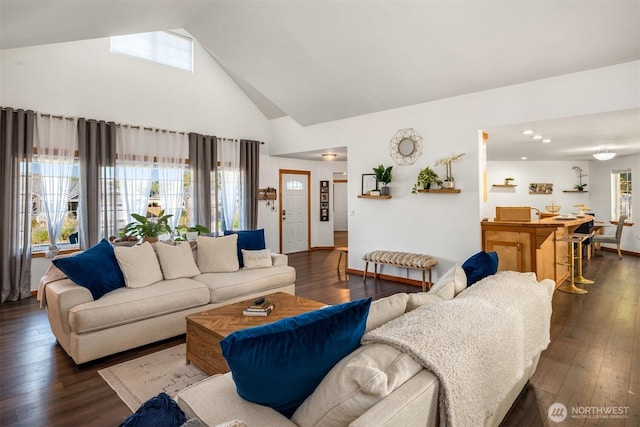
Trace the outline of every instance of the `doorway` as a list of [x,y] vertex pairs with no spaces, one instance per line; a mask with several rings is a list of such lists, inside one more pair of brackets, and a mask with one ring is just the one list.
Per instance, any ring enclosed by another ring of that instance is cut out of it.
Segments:
[[288,170],[279,170],[280,184],[280,252],[284,254],[306,251],[310,249],[310,238],[311,234],[310,223],[310,193],[309,189],[310,175],[310,171]]

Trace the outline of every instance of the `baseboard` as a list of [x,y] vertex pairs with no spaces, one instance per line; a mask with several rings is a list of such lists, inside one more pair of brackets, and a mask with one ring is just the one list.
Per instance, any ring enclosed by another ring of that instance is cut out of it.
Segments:
[[333,246],[315,246],[310,248],[311,251],[320,250],[333,250],[336,248]]
[[[414,279],[388,275],[384,274],[378,273],[378,278],[380,279],[398,283],[413,285],[422,288],[422,281]],[[356,275],[363,276],[364,271],[350,268],[347,268],[347,273]],[[366,277],[374,278],[374,273],[372,272],[368,272]],[[431,285],[427,280],[427,287],[428,289]]]
[[[621,249],[621,253],[625,255],[640,257],[640,253]],[[602,247],[601,246],[600,251],[612,252],[617,254],[617,249],[613,248],[606,247]]]

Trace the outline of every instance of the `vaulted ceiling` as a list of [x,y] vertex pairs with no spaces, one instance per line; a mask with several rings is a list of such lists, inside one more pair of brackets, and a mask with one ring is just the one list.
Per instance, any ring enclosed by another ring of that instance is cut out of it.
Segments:
[[[305,1],[293,0],[271,1],[140,0],[118,1],[90,0],[0,0],[0,48],[5,49],[156,30],[183,28],[193,35],[239,84],[269,119],[287,114],[304,126],[505,86],[632,61],[640,60],[640,1],[393,1]],[[635,144],[640,146],[640,130],[631,126],[635,132]]]

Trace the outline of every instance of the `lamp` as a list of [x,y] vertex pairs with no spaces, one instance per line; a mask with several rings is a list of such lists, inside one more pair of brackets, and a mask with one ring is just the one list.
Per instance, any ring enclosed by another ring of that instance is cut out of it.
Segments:
[[323,153],[322,156],[323,156],[325,160],[334,160],[337,156],[337,154],[331,153]]
[[609,160],[615,157],[616,153],[610,153],[606,147],[601,147],[598,151],[597,153],[593,154],[593,157],[597,159],[602,161]]

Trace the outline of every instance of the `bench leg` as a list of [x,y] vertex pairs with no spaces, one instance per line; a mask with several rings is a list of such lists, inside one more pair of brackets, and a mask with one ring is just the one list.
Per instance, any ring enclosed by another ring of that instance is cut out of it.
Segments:
[[422,271],[422,291],[425,292],[426,292],[426,282],[425,273],[426,273],[424,269]]
[[378,264],[376,263],[374,263],[374,279],[378,280],[377,279],[378,275],[378,271],[377,270]]
[[365,268],[363,276],[363,281],[366,282],[368,267],[369,262],[367,260],[365,263]]
[[429,268],[429,289],[430,289],[433,283],[432,280],[432,268]]

